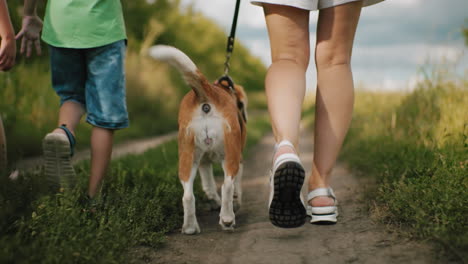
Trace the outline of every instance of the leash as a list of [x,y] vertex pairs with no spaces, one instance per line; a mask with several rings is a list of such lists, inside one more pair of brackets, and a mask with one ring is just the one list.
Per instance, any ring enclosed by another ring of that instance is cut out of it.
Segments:
[[224,65],[225,67],[224,74],[227,75],[230,69],[230,65],[229,62],[234,48],[236,28],[237,26],[238,15],[240,6],[240,0],[237,0],[231,29],[230,35],[228,36],[227,43],[227,48],[226,53],[227,51],[226,60]]
[[236,0],[236,4],[234,14],[230,35],[229,35],[227,40],[226,59],[224,65],[224,75],[218,79],[218,83],[219,83],[224,86],[223,81],[227,81],[230,90],[234,93],[234,83],[232,79],[229,75],[230,65],[230,61],[234,47],[236,30],[239,11],[240,5],[240,1],[242,0]]

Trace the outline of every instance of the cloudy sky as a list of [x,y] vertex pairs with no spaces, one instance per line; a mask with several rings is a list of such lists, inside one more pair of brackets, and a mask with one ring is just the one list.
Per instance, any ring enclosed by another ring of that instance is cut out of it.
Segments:
[[[411,89],[418,77],[418,69],[429,62],[434,63],[447,61],[451,64],[457,64],[457,70],[460,75],[468,69],[468,55],[461,32],[461,28],[464,24],[468,25],[468,0],[387,0],[381,3],[363,9],[357,32],[353,53],[352,64],[355,81],[369,89],[403,90]],[[249,0],[242,0],[236,37],[267,65],[271,62],[268,37],[262,8],[250,4]],[[214,20],[229,32],[236,0],[182,0],[183,5],[193,4],[196,9]],[[310,22],[311,49],[315,46],[315,31],[317,19],[317,12],[312,12]],[[307,76],[308,88],[314,89],[316,82],[315,66],[311,63]]]

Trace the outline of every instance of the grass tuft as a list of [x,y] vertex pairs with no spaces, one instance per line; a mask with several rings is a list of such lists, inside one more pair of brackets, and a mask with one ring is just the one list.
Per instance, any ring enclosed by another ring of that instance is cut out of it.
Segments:
[[[468,156],[468,117],[465,112],[468,101],[468,91],[465,80],[447,80],[438,78],[434,80],[428,79],[421,82],[416,90],[408,94],[390,93],[357,92],[354,119],[343,149],[342,157],[351,167],[362,175],[375,178],[378,184],[375,196],[377,211],[384,222],[403,227],[414,237],[439,241],[456,252],[468,252],[468,228],[466,221],[468,214]],[[465,253],[461,257],[466,258]]]

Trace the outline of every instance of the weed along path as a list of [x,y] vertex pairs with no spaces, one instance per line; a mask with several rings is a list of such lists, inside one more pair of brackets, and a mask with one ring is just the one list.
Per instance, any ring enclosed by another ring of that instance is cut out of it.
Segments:
[[[168,235],[166,243],[159,249],[140,247],[131,253],[134,263],[168,263],[172,264],[187,263],[230,263],[235,264],[266,263],[270,264],[281,263],[293,264],[300,263],[447,263],[440,259],[430,246],[403,239],[386,232],[384,227],[371,220],[362,202],[362,188],[357,180],[339,163],[334,171],[333,185],[340,204],[340,213],[339,222],[335,225],[312,225],[307,222],[304,226],[294,229],[282,229],[274,227],[268,220],[267,205],[269,190],[269,170],[272,148],[274,141],[271,135],[262,139],[258,145],[252,148],[249,157],[245,162],[243,182],[244,194],[242,207],[236,214],[236,229],[232,232],[223,232],[218,224],[218,212],[197,211],[201,234],[189,236],[176,233]],[[313,147],[311,135],[303,135],[301,145],[301,158],[309,173]],[[218,183],[223,179],[217,176]]]

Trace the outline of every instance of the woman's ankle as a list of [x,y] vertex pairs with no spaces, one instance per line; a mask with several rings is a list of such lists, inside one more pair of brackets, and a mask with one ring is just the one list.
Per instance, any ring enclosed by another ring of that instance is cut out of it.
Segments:
[[278,147],[275,153],[273,160],[276,160],[280,155],[289,153],[296,154],[297,154],[294,148],[290,146],[286,145],[285,145]]
[[[319,188],[330,188],[329,184],[324,180],[328,178],[328,176],[324,175],[320,175],[316,173],[312,173],[312,174],[309,179],[308,192],[310,192]],[[307,201],[310,206],[316,207],[331,206],[335,205],[335,200],[330,196],[319,196]]]
[[329,206],[333,206],[335,205],[335,201],[332,197],[326,196],[318,196],[308,201],[308,204],[313,207],[320,207]]

